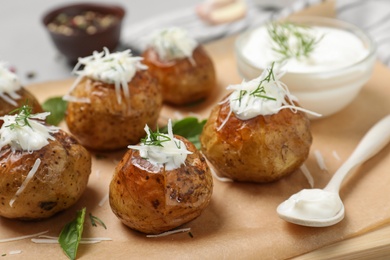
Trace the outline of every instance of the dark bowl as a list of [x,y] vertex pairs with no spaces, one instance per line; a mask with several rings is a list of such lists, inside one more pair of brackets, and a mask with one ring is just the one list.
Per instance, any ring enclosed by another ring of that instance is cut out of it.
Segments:
[[[47,12],[43,17],[43,23],[56,47],[60,53],[64,55],[71,64],[75,64],[79,57],[83,57],[91,55],[95,51],[102,51],[105,46],[111,51],[115,50],[119,43],[120,39],[121,27],[123,18],[125,15],[125,10],[119,6],[108,4],[84,3],[77,3],[58,7]],[[116,22],[105,28],[97,31],[93,34],[82,33],[67,35],[57,32],[48,29],[48,26],[59,14],[64,13],[70,16],[73,16],[86,11],[91,11],[105,15],[111,14],[118,18]]]

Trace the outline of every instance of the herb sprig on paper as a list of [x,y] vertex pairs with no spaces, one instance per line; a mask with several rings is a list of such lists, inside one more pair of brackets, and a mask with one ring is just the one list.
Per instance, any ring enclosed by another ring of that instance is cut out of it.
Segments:
[[291,58],[295,58],[300,59],[309,57],[323,37],[323,35],[319,37],[313,34],[309,26],[300,25],[290,22],[272,22],[267,25],[267,30],[273,44],[272,50],[279,54],[280,58],[277,62],[282,62]]

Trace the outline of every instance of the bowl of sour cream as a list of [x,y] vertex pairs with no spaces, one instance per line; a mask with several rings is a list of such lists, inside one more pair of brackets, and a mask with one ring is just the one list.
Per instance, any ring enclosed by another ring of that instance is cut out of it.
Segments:
[[282,21],[269,23],[247,31],[238,36],[235,43],[235,48],[238,72],[246,80],[250,80],[259,76],[264,69],[275,63],[275,67],[285,72],[282,81],[293,95],[297,98],[300,105],[304,108],[321,114],[325,117],[339,112],[351,103],[371,76],[376,58],[376,48],[371,38],[361,29],[349,23],[339,20],[330,18],[305,16],[291,18]]

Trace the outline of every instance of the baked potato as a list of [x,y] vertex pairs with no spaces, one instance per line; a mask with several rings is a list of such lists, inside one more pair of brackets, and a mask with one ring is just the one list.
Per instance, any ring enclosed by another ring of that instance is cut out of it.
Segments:
[[[147,124],[152,127],[156,126],[162,104],[161,88],[156,79],[151,76],[147,70],[137,70],[131,80],[124,86],[119,95],[121,101],[118,101],[118,91],[115,83],[109,83],[86,76],[70,91],[70,95],[77,99],[88,98],[90,102],[69,101],[66,112],[65,119],[70,132],[77,138],[82,145],[89,149],[96,150],[112,150],[124,148],[129,144],[136,144],[144,134],[143,127]],[[125,90],[129,93],[128,97],[124,94]]]
[[[23,87],[18,90],[14,92],[20,97],[12,100],[16,103],[12,104],[0,98],[0,116],[2,116],[8,114],[23,105],[28,105],[32,107],[33,113],[38,113],[43,112],[43,110],[39,102],[34,95],[24,88]],[[2,122],[1,121],[0,124],[0,128],[2,124]]]
[[[2,63],[0,63],[0,116],[6,115],[15,110],[23,105],[29,105],[32,109],[34,113],[39,113],[43,111],[41,106],[36,97],[27,90],[23,88],[16,74],[14,73]],[[3,122],[0,122],[0,128]]]
[[202,152],[214,167],[218,175],[230,178],[236,181],[265,183],[275,181],[293,172],[300,167],[307,158],[311,147],[312,139],[310,128],[310,122],[307,116],[298,105],[295,98],[287,92],[277,79],[280,74],[274,75],[271,68],[268,74],[264,73],[259,78],[231,87],[236,89],[222,102],[213,108],[200,136],[201,148]]
[[[197,45],[191,53],[191,56],[164,58],[160,56],[155,46],[151,45],[144,51],[142,55],[144,58],[143,62],[149,67],[149,71],[158,79],[162,87],[163,100],[167,103],[174,105],[180,106],[199,101],[208,97],[211,92],[215,89],[216,83],[216,75],[214,66],[212,61],[208,54],[205,50],[202,45]],[[170,46],[170,48],[174,48],[176,46]]]
[[173,169],[169,169],[165,166],[161,167],[155,165],[149,160],[140,155],[140,151],[129,149],[116,168],[109,189],[109,199],[112,210],[119,219],[127,226],[135,230],[148,234],[156,234],[173,229],[198,217],[201,213],[208,205],[211,199],[213,184],[211,173],[205,159],[192,143],[180,136],[175,136],[176,140],[181,140],[185,145],[188,151],[192,152],[186,158],[179,168]]
[[[88,151],[82,146],[72,137],[64,131],[58,129],[48,140],[48,144],[37,150],[15,148],[13,145],[22,141],[13,141],[13,143],[4,145],[3,141],[8,138],[2,131],[2,145],[0,149],[0,216],[13,219],[32,220],[44,219],[70,207],[77,202],[86,188],[91,170],[91,157]],[[31,142],[27,146],[31,148],[35,145],[38,139],[30,136],[28,141],[23,142]],[[2,126],[8,130],[13,126],[6,123]],[[31,127],[27,125],[23,127]]]

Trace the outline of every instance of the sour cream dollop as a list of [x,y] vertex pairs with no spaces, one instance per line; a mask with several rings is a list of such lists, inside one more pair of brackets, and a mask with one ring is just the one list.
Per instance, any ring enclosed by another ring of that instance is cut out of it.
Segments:
[[16,74],[12,72],[7,68],[5,63],[1,62],[0,63],[0,98],[4,100],[6,102],[14,106],[17,106],[17,102],[15,100],[19,99],[22,97],[20,95],[16,93],[22,87],[20,82],[19,79]]
[[334,217],[342,209],[343,205],[341,200],[338,194],[320,189],[303,189],[303,190],[293,195],[287,200],[281,204],[278,208],[278,212],[280,212],[284,215],[287,215],[295,218],[312,219],[324,219]]
[[6,115],[0,118],[4,122],[0,130],[0,151],[5,145],[10,145],[13,151],[20,150],[31,152],[38,150],[47,145],[50,142],[47,140],[52,140],[56,139],[51,134],[58,132],[59,128],[54,126],[48,126],[44,124],[44,120],[50,113],[48,112],[30,115],[26,116],[23,111],[16,115]]
[[[173,134],[171,120],[169,120],[168,125],[168,134],[159,133],[159,134],[152,137],[152,133],[150,129],[146,124],[145,131],[147,134],[146,140],[139,145],[132,145],[128,146],[128,148],[140,151],[140,156],[148,160],[152,164],[160,168],[165,167],[165,170],[173,170],[179,168],[183,164],[184,164],[188,154],[192,154],[192,152],[188,151],[185,144],[180,140],[176,139]],[[160,145],[153,144],[153,139],[159,143]]]
[[[313,50],[308,57],[292,57],[286,60],[282,68],[287,71],[296,73],[303,72],[322,72],[339,69],[355,63],[368,56],[368,50],[360,39],[356,36],[348,31],[334,28],[319,26],[311,26],[300,30],[305,30],[307,34],[311,36],[317,41]],[[266,26],[262,26],[252,32],[243,46],[242,51],[243,55],[253,64],[261,68],[265,68],[274,61],[278,61],[281,57],[278,52],[273,51],[274,47],[278,48],[275,44],[270,36]],[[297,40],[293,37],[288,38],[288,47],[291,51],[295,51],[298,45]]]
[[317,116],[322,116],[319,114],[297,106],[293,102],[298,101],[296,97],[290,93],[287,87],[280,79],[285,72],[275,71],[273,65],[264,71],[259,77],[249,81],[244,81],[240,84],[234,85],[230,85],[226,88],[233,91],[226,100],[222,101],[222,103],[229,102],[230,106],[230,112],[223,122],[219,127],[220,130],[227,121],[232,113],[234,113],[236,117],[242,120],[247,120],[260,115],[270,115],[278,113],[281,109],[290,109],[293,111],[302,111]]
[[194,50],[198,45],[198,42],[189,35],[187,31],[181,28],[177,27],[170,27],[157,31],[152,34],[149,46],[155,49],[160,59],[164,61],[171,61],[175,59],[186,58],[191,58]]

